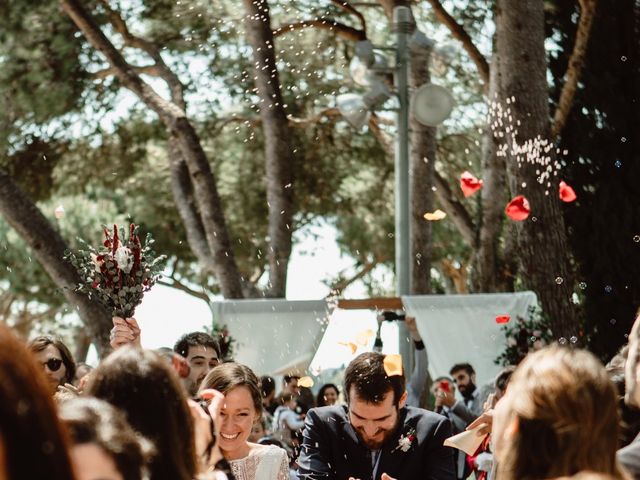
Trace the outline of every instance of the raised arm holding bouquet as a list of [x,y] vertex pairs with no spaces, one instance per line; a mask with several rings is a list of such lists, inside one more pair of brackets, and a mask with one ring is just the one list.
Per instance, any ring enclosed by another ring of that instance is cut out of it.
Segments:
[[152,248],[154,241],[149,232],[142,246],[138,233],[139,227],[132,223],[129,227],[126,239],[124,229],[114,225],[112,230],[104,226],[105,242],[97,249],[89,245],[83,239],[77,239],[84,248],[74,252],[67,252],[65,257],[77,270],[82,280],[77,289],[96,299],[112,312],[114,327],[111,332],[111,345],[115,348],[128,343],[140,344],[140,330],[137,323],[133,317],[135,309],[141,302],[144,294],[155,284],[164,266],[165,255],[156,256]]

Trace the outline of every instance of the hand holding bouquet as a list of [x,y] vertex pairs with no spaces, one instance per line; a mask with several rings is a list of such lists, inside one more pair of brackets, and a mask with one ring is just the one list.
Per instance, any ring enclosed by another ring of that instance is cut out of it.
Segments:
[[151,247],[154,242],[150,233],[147,234],[144,245],[141,244],[138,234],[138,226],[132,223],[129,227],[128,236],[125,240],[125,230],[114,224],[113,231],[104,226],[105,242],[97,250],[81,239],[77,239],[85,248],[75,252],[67,252],[65,258],[78,270],[81,280],[77,290],[86,293],[89,297],[93,296],[110,311],[113,317],[132,318],[136,306],[141,303],[143,295],[155,284],[164,266],[165,256],[156,256]]

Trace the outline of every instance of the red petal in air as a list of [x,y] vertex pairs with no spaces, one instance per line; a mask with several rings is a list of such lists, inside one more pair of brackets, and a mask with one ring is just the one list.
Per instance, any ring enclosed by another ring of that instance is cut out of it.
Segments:
[[471,196],[481,188],[483,184],[483,180],[477,178],[467,171],[466,171],[461,174],[460,179],[460,186],[462,190],[465,197]]
[[510,320],[510,316],[508,315],[498,315],[500,316],[496,316],[495,320],[497,324],[505,324],[509,322]]
[[505,210],[506,215],[511,219],[515,221],[523,221],[529,216],[530,212],[530,208],[528,200],[522,195],[519,195],[512,199],[506,207]]
[[575,201],[577,198],[576,194],[573,188],[565,183],[564,181],[561,181],[559,185],[559,196],[562,201],[568,203]]

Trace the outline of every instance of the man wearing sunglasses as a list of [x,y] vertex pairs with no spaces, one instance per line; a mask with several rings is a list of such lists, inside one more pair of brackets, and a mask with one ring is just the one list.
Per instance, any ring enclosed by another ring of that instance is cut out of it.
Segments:
[[76,365],[74,360],[69,350],[61,340],[48,336],[38,336],[28,343],[29,348],[34,354],[38,363],[41,365],[51,387],[52,394],[56,393],[58,386],[71,383],[75,377]]

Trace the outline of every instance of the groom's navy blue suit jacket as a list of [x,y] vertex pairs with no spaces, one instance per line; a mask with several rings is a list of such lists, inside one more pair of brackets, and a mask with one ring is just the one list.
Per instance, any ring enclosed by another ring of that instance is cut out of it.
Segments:
[[[383,472],[398,480],[456,480],[453,449],[443,446],[443,441],[451,435],[451,425],[449,420],[445,417],[426,410],[410,407],[404,407],[399,410],[399,421],[396,429],[382,447],[380,461],[375,480],[379,480]],[[300,456],[298,460],[298,479],[303,480],[346,480],[350,477],[362,480],[371,480],[373,471],[370,451],[362,443],[350,423],[347,406],[313,408],[307,413]],[[406,452],[399,447],[401,439],[407,437],[410,431],[415,431],[415,438]]]

